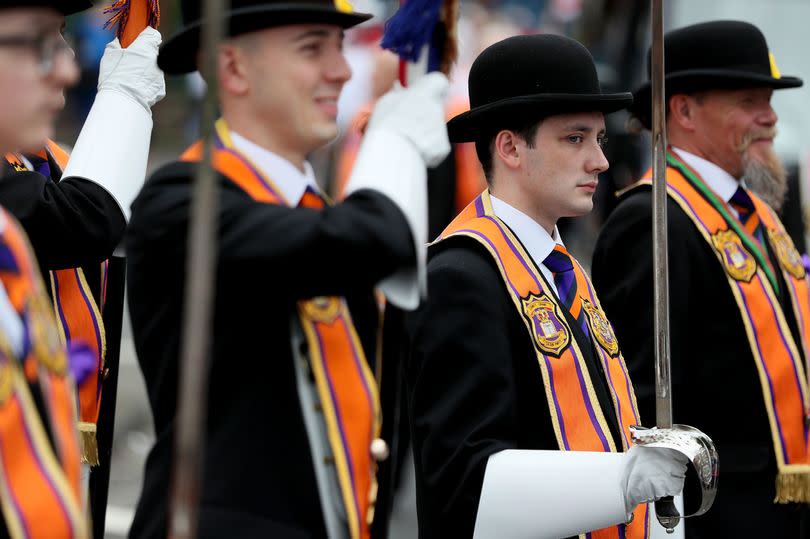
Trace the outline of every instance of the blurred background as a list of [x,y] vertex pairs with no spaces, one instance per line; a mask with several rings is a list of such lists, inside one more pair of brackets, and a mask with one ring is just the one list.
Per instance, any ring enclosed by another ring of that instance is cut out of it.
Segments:
[[[597,63],[604,91],[633,91],[646,75],[645,57],[649,42],[649,0],[461,0],[460,59],[451,75],[452,87],[448,102],[448,118],[467,109],[467,72],[476,55],[491,43],[512,35],[539,32],[563,34],[579,40],[590,49]],[[338,197],[360,139],[359,126],[376,98],[388,89],[396,76],[396,60],[378,49],[385,21],[396,9],[399,2],[388,0],[353,0],[354,10],[373,13],[375,18],[347,33],[345,51],[354,75],[343,91],[339,105],[340,137],[310,158],[323,189]],[[125,537],[140,490],[143,464],[154,437],[143,381],[137,365],[128,321],[125,317],[106,538]],[[801,77],[810,83],[810,55],[806,55],[810,0],[666,0],[665,24],[668,29],[706,20],[737,19],[755,23],[764,33],[782,73]],[[600,179],[593,214],[561,223],[561,233],[569,249],[587,266],[599,227],[614,206],[615,191],[635,181],[651,161],[648,136],[627,133],[624,112],[608,116],[608,142],[605,150],[612,168]],[[773,104],[780,118],[776,146],[790,174],[789,200],[783,211],[785,224],[799,249],[806,252],[806,208],[810,206],[810,137],[804,136],[810,127],[810,84],[804,88],[774,93]],[[102,11],[110,2],[96,0],[96,9],[68,18],[67,32],[74,45],[82,72],[81,83],[69,91],[67,106],[58,124],[57,140],[68,147],[75,140],[94,98],[100,58],[113,33],[102,29],[106,18]],[[149,171],[175,158],[198,136],[199,106],[206,89],[205,82],[196,74],[167,78],[167,97],[154,108],[154,126]],[[484,187],[474,148],[459,144],[447,161],[430,173],[430,228],[434,235]],[[406,487],[395,508],[392,535],[394,539],[416,536],[414,505]],[[180,26],[179,1],[162,1],[162,33],[168,37]]]

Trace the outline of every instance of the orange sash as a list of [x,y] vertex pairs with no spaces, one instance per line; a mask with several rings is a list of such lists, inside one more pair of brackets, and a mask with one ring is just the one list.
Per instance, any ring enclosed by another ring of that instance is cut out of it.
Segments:
[[[748,340],[759,374],[764,400],[770,423],[778,469],[776,485],[776,502],[810,502],[810,455],[808,451],[808,419],[810,410],[806,373],[800,350],[808,357],[808,337],[810,333],[810,288],[800,255],[773,210],[756,195],[748,191],[779,264],[793,308],[802,341],[796,342],[787,323],[777,296],[778,288],[769,257],[757,240],[729,211],[729,206],[715,194],[694,170],[670,153],[666,173],[668,196],[677,203],[694,224],[705,240],[712,246],[725,273],[745,328]],[[649,173],[635,185],[652,185]]]
[[[609,431],[607,421],[598,401],[581,351],[563,314],[565,309],[531,258],[511,231],[494,213],[489,192],[485,191],[458,215],[436,242],[464,235],[482,244],[495,260],[514,304],[534,343],[558,445],[561,450],[614,452],[627,449],[632,443],[628,427],[640,424],[634,391],[611,325],[606,318],[590,281],[579,263],[572,259],[582,306],[585,310],[593,345],[605,373],[617,418],[621,426],[622,448],[616,448]],[[632,524],[611,527],[586,534],[593,538],[646,538],[648,533],[648,513],[646,503],[636,507]]]
[[[88,536],[87,524],[82,509],[80,479],[79,446],[76,434],[75,389],[68,372],[65,350],[60,341],[38,269],[24,235],[14,220],[4,211],[0,211],[0,278],[12,305],[20,316],[26,329],[22,357],[15,357],[8,341],[0,334],[0,504],[7,529],[12,538],[79,538]],[[29,383],[38,384],[44,401],[45,418],[40,417],[29,388]],[[53,440],[53,447],[48,439],[44,422],[49,426]]]
[[[96,425],[100,408],[104,363],[106,352],[106,337],[101,311],[87,282],[82,268],[67,269],[50,271],[51,297],[61,339],[64,344],[71,343],[85,345],[96,359],[96,368],[89,373],[79,386],[79,430],[81,434],[81,461],[91,465],[98,465],[98,453],[96,439]],[[39,156],[46,159],[49,153],[63,170],[70,156],[55,143],[48,140],[46,154],[44,150]],[[27,170],[18,158],[12,154],[6,158],[17,170]],[[106,284],[106,260],[102,263],[102,290]]]
[[[319,397],[323,407],[329,442],[335,461],[336,470],[352,539],[367,539],[373,518],[377,492],[376,465],[370,453],[371,442],[380,435],[381,417],[378,390],[351,318],[345,299],[337,297],[320,297],[298,302],[298,316],[308,344],[309,358]],[[214,168],[258,202],[281,205],[289,205],[271,180],[265,176],[246,157],[234,149],[224,119],[217,122],[217,146],[213,161]],[[180,157],[184,161],[200,161],[202,154],[202,143],[197,142]],[[301,206],[321,209],[325,203],[316,195],[307,192]]]

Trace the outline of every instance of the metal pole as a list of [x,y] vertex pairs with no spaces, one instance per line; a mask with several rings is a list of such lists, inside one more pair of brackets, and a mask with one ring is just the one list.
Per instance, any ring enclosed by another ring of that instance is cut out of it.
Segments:
[[[666,165],[666,116],[664,48],[663,0],[652,0],[651,20],[652,32],[651,59],[652,135],[653,167],[653,249],[654,275],[654,313],[656,397],[656,424],[658,428],[672,428],[672,398],[671,391],[669,323],[667,212]],[[671,534],[681,518],[671,497],[665,497],[655,503],[656,515],[658,520]]]
[[218,46],[224,35],[224,22],[225,0],[204,0],[202,15],[204,23],[201,30],[202,71],[208,78],[208,91],[202,106],[201,130],[204,143],[203,158],[199,164],[193,194],[190,217],[187,265],[187,279],[184,302],[183,331],[179,367],[179,386],[176,436],[171,491],[169,537],[173,539],[192,539],[197,536],[199,500],[203,475],[205,425],[210,364],[211,333],[217,247],[218,207],[217,176],[212,166],[214,124],[217,116],[217,70]]

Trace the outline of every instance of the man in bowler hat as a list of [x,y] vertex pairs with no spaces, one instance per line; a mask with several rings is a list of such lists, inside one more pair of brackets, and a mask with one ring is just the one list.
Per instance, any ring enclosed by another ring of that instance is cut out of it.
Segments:
[[[322,197],[306,156],[336,137],[337,97],[351,73],[342,52],[343,30],[370,18],[341,0],[234,0],[225,14],[228,37],[218,48],[217,82],[222,116],[216,125],[215,169],[219,175],[219,225],[211,368],[199,529],[199,537],[280,538],[317,537],[370,538],[378,489],[375,477],[377,462],[386,458],[386,443],[379,436],[382,416],[374,374],[379,322],[374,288],[377,284],[392,304],[408,309],[416,307],[424,289],[424,244],[426,240],[426,167],[439,163],[449,152],[442,105],[448,82],[443,74],[429,74],[406,89],[392,90],[376,104],[342,204],[331,205]],[[144,487],[130,534],[133,538],[165,537],[175,426],[182,297],[187,275],[186,249],[193,174],[201,153],[199,143],[150,178],[134,202],[127,240],[130,309],[137,353],[148,390],[157,438],[146,463]],[[182,2],[185,25],[160,51],[158,64],[166,73],[179,74],[197,69],[201,25],[199,1]]]
[[604,115],[629,105],[630,93],[603,94],[590,53],[575,40],[555,35],[512,36],[489,47],[475,60],[469,75],[470,110],[448,121],[451,142],[474,142],[489,187],[455,218],[429,250],[429,298],[408,320],[411,349],[406,376],[414,448],[420,537],[565,537],[599,529],[605,537],[645,537],[650,523],[646,502],[681,491],[687,459],[671,450],[632,446],[628,427],[638,421],[632,385],[625,375],[622,353],[582,267],[566,250],[555,224],[561,218],[589,213],[599,174],[609,167],[601,148],[605,140]]
[[[770,103],[773,91],[802,86],[801,78],[782,75],[761,31],[747,22],[711,21],[671,31],[665,35],[666,100],[668,217],[673,417],[676,423],[697,422],[715,442],[723,465],[718,494],[710,514],[686,522],[686,537],[806,537],[810,479],[807,440],[808,395],[806,371],[808,348],[808,282],[800,256],[775,212],[784,197],[784,174],[772,147],[778,118]],[[602,229],[593,258],[593,280],[624,349],[635,385],[643,422],[654,419],[654,371],[652,222],[650,172],[620,196],[619,204]],[[650,126],[650,82],[637,90],[631,111],[646,128]]]

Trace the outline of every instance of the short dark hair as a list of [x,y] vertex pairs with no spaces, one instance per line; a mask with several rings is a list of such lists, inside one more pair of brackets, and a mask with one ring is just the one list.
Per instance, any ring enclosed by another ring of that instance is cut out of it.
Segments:
[[512,131],[520,138],[525,141],[528,147],[533,148],[536,135],[539,128],[542,122],[542,118],[529,121],[518,122],[514,124],[488,130],[475,140],[475,149],[483,170],[487,184],[491,186],[492,182],[494,141],[498,133],[504,130]]

